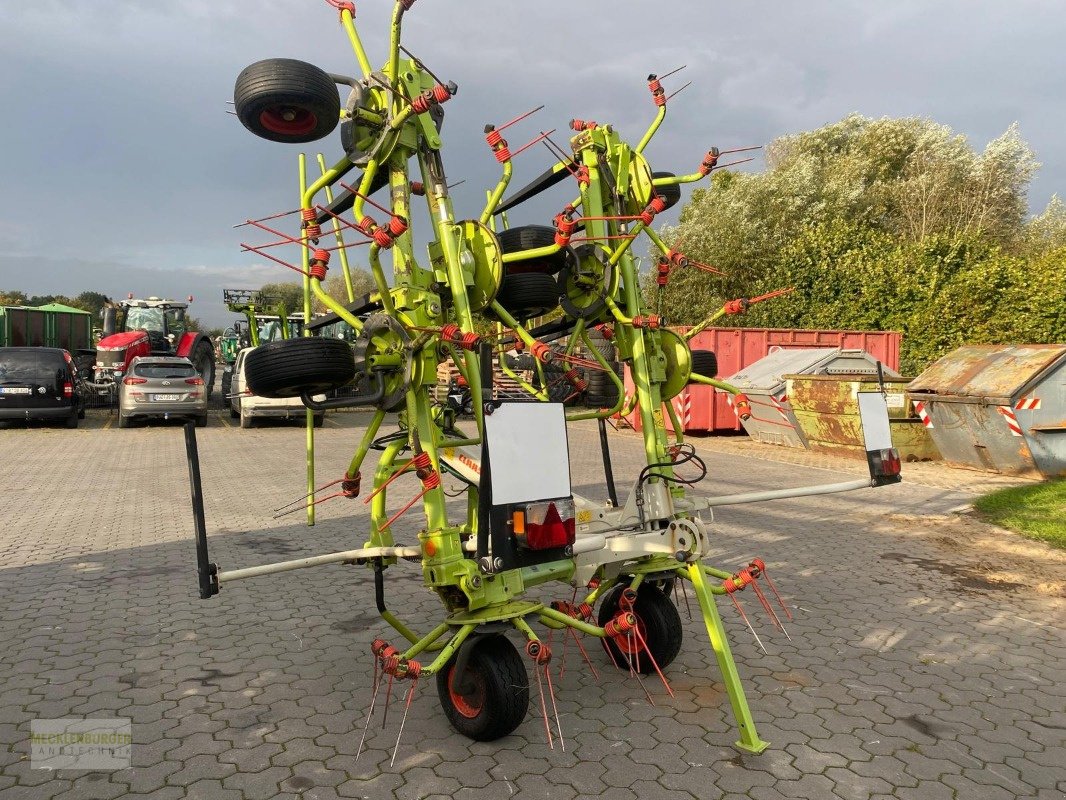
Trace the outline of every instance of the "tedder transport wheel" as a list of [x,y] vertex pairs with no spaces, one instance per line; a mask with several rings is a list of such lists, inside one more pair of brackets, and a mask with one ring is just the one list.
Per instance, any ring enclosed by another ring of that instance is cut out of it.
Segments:
[[245,364],[247,387],[254,394],[269,398],[298,397],[302,394],[323,394],[344,386],[354,379],[356,370],[351,346],[343,340],[305,337],[269,342],[260,346],[248,354]]
[[255,135],[268,140],[286,143],[303,143],[319,140],[333,131],[340,119],[340,98],[336,84],[325,71],[309,63],[290,59],[269,59],[249,65],[238,76],[234,90],[235,111],[242,124]]
[[520,321],[531,319],[545,314],[555,309],[559,304],[559,289],[556,280],[549,274],[532,272],[528,273],[505,275],[495,298],[503,307]]
[[[635,641],[603,639],[603,645],[618,666],[627,670],[629,663],[642,674],[654,673],[656,663],[661,671],[676,658],[682,644],[683,630],[680,617],[671,600],[652,584],[642,584],[638,589],[637,599],[634,605],[634,612],[638,621],[638,628],[655,660],[654,665]],[[599,625],[603,626],[615,616],[619,609],[618,602],[625,584],[623,583],[610,591],[601,604],[598,616]]]
[[[673,207],[681,198],[681,190],[680,186],[676,184],[671,185],[655,186],[654,189],[655,193],[665,199],[666,205],[664,210]],[[669,172],[652,172],[653,178],[673,178],[676,174]]]
[[437,676],[437,690],[443,708],[452,726],[461,734],[476,741],[492,741],[512,733],[526,716],[529,704],[528,677],[521,657],[509,640],[499,633],[475,640],[470,646],[465,669],[461,676],[455,675],[456,659],[452,660]]
[[[552,227],[537,225],[526,225],[500,231],[497,235],[502,253],[512,253],[552,246],[555,242],[556,230]],[[506,267],[507,274],[517,274],[529,272],[540,272],[553,275],[572,263],[575,257],[570,247],[564,247],[555,254],[541,258],[508,263]]]
[[691,350],[692,364],[691,372],[709,378],[715,378],[718,373],[718,367],[716,355],[713,351],[705,350]]
[[210,400],[213,388],[215,373],[214,351],[209,341],[205,339],[201,341],[192,354],[192,361],[194,366],[204,382],[205,397]]

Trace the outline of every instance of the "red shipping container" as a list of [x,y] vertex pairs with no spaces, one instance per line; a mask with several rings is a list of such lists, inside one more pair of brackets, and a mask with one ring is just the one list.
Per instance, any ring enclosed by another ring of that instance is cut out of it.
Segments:
[[[710,328],[694,336],[690,343],[693,350],[713,350],[717,356],[719,377],[726,378],[767,355],[774,348],[805,348],[816,347],[862,349],[893,370],[898,370],[902,334],[898,332],[874,331],[812,330],[753,328]],[[688,432],[742,431],[742,427],[726,398],[726,394],[708,386],[693,383],[672,401]],[[627,419],[635,429],[640,430],[639,412],[634,411]],[[627,367],[625,377],[627,396],[633,393],[632,380]],[[675,328],[681,334],[689,328]]]

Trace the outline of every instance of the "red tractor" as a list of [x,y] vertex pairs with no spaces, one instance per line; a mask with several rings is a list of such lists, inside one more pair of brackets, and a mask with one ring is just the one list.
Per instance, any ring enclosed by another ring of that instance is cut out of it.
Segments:
[[208,398],[212,391],[215,374],[215,353],[213,344],[205,333],[188,330],[186,313],[191,297],[185,302],[159,298],[135,299],[131,297],[103,310],[103,336],[97,344],[95,360],[93,385],[98,389],[112,390],[126,373],[133,358],[142,355],[165,355],[185,357],[191,361],[204,380]]

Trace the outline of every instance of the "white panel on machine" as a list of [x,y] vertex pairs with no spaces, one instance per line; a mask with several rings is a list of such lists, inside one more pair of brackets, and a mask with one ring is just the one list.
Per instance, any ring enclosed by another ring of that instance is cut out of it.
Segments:
[[490,456],[492,499],[494,505],[529,502],[571,496],[571,490],[568,445],[564,407],[558,403],[516,402],[502,404],[485,417],[485,430]]
[[885,396],[880,392],[858,392],[857,397],[861,423],[865,441],[865,450],[870,451],[877,451],[892,448],[891,433]]

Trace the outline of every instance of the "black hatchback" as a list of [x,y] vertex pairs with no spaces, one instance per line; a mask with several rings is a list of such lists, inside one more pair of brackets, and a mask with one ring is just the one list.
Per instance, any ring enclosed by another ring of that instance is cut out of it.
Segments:
[[0,351],[0,421],[37,420],[63,422],[67,428],[77,428],[79,420],[85,417],[84,387],[70,354],[64,349],[36,347],[2,347]]

